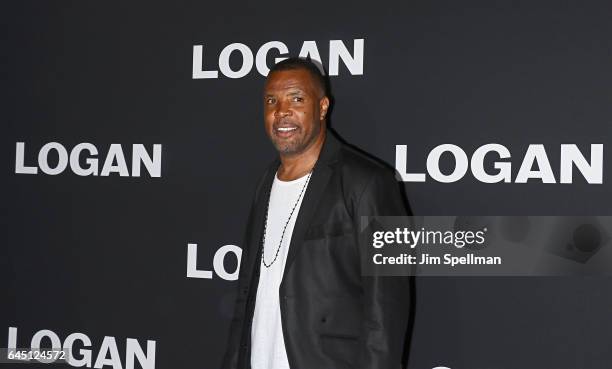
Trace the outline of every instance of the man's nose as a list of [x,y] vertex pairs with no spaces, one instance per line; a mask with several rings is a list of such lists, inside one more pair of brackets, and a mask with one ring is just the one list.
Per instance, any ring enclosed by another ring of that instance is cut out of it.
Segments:
[[292,115],[291,111],[289,110],[285,104],[279,104],[279,105],[275,111],[275,117],[277,118],[281,118]]

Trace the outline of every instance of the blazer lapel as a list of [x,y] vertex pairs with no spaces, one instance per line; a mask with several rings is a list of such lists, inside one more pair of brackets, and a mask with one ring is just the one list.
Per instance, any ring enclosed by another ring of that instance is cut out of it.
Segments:
[[249,246],[247,252],[248,270],[252,272],[257,262],[260,262],[263,232],[267,206],[269,199],[270,190],[275,176],[276,171],[281,161],[275,160],[268,168],[261,185],[257,190],[256,199],[254,206],[253,222],[249,242]]
[[340,144],[331,132],[327,131],[326,138],[318,160],[313,172],[301,205],[299,211],[293,231],[283,275],[283,279],[302,246],[305,233],[312,222],[312,218],[328,183],[333,171],[331,164],[335,162]]

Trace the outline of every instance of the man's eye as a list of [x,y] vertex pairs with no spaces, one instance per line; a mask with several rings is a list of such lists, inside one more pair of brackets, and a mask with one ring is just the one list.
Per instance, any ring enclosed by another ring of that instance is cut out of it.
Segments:
[[269,98],[265,100],[266,104],[272,104],[276,101],[272,98]]
[[301,102],[304,100],[302,99],[304,98],[300,97],[297,96],[293,98],[293,101],[297,102]]

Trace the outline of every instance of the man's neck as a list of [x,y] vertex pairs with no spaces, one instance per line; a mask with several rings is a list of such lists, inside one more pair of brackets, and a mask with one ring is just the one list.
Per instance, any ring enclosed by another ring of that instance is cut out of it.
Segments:
[[317,161],[325,139],[325,131],[319,136],[316,141],[302,153],[295,155],[280,155],[281,164],[278,170],[277,178],[283,181],[291,181],[302,177],[311,171]]

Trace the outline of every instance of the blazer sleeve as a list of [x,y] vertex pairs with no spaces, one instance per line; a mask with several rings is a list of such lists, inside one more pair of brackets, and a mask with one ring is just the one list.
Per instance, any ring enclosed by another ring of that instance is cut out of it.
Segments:
[[262,189],[266,176],[270,170],[269,168],[260,179],[255,189],[246,225],[242,243],[242,255],[240,263],[239,275],[237,283],[237,296],[235,302],[233,316],[230,325],[230,331],[221,367],[223,369],[237,369],[239,364],[242,339],[247,321],[246,312],[249,294],[249,290],[252,276],[247,267],[250,252],[258,252],[255,250],[250,250],[249,246],[256,247],[260,245],[250,245],[249,242],[253,229],[255,220],[256,206],[259,197],[262,193]]
[[[246,311],[249,295],[249,291],[252,278],[252,271],[248,270],[247,263],[250,253],[256,253],[259,245],[250,245],[249,240],[255,226],[256,208],[259,197],[265,195],[263,187],[265,181],[271,170],[275,170],[275,163],[272,163],[267,169],[256,185],[247,221],[243,238],[242,257],[241,257],[236,298],[234,308],[233,317],[230,324],[230,331],[221,367],[223,369],[238,369],[242,340],[247,321]],[[252,251],[250,247],[254,248]]]
[[237,369],[239,356],[241,347],[241,340],[245,323],[245,314],[248,294],[249,278],[246,268],[246,263],[247,257],[245,247],[248,240],[247,236],[253,220],[253,207],[251,207],[250,213],[248,219],[243,245],[243,250],[240,265],[237,291],[237,295],[234,306],[233,317],[230,324],[230,330],[225,353],[222,362],[221,369]]
[[[409,276],[366,276],[362,275],[362,285],[364,304],[364,322],[362,328],[362,336],[365,347],[358,362],[361,369],[401,369],[406,342],[405,341],[411,305],[411,281]],[[365,187],[357,203],[357,210],[354,217],[355,227],[359,226],[361,216],[404,216],[411,215],[409,209],[402,196],[397,182],[391,173],[384,173],[370,177],[369,182]],[[370,245],[358,245],[361,251]],[[358,237],[359,242],[364,242],[364,237]]]

